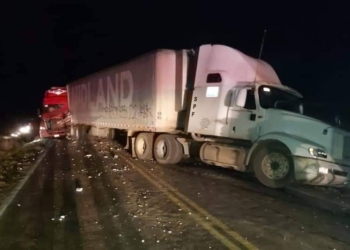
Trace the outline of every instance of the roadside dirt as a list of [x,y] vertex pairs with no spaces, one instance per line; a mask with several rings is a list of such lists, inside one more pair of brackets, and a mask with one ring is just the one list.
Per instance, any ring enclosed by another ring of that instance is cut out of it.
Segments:
[[40,140],[26,144],[20,148],[15,150],[10,151],[1,155],[0,162],[0,205],[17,184],[26,174],[27,172],[36,160],[40,154],[44,150],[46,141]]

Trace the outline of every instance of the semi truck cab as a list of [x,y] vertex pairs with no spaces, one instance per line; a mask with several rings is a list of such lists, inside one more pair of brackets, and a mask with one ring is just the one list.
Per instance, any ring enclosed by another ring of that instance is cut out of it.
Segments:
[[[204,49],[202,56],[202,61],[198,63],[197,72],[193,93],[188,130],[192,135],[193,139],[204,142],[200,151],[201,160],[212,165],[231,168],[244,172],[253,172],[260,182],[267,186],[277,188],[284,187],[295,181],[315,185],[343,186],[348,185],[350,170],[350,133],[314,118],[303,115],[303,97],[299,92],[280,83],[277,76],[269,65],[255,63],[238,51],[232,50],[226,50],[222,47],[212,46]],[[227,65],[230,61],[230,57],[242,58],[241,67],[236,63],[234,73]],[[237,70],[241,68],[251,68],[251,72]],[[249,78],[253,81],[243,81]]]
[[40,131],[40,138],[57,138],[66,136],[67,132],[69,129],[68,123],[70,122],[68,104],[67,96],[67,92],[65,87],[52,87],[51,89],[46,91],[43,103],[43,107],[41,116]]

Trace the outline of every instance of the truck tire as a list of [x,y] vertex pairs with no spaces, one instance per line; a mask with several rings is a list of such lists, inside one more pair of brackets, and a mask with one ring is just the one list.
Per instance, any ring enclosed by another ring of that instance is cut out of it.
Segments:
[[140,133],[136,138],[134,147],[136,155],[139,159],[144,160],[152,160],[153,156],[153,139],[154,135],[151,133]]
[[271,188],[283,188],[289,185],[293,181],[294,175],[294,163],[289,151],[285,146],[277,144],[268,144],[261,147],[254,155],[252,161],[252,166],[254,170],[255,175],[260,182],[264,185]]
[[158,163],[163,164],[176,164],[182,160],[183,156],[183,148],[180,142],[177,141],[175,136],[173,135],[161,134],[163,135],[158,136],[154,144],[154,156]]

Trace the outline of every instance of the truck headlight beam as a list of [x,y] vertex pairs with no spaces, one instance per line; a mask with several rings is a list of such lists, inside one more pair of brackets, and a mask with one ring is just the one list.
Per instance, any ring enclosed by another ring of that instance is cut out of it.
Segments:
[[31,132],[31,128],[28,124],[27,126],[21,127],[19,130],[20,133],[23,134],[27,134]]

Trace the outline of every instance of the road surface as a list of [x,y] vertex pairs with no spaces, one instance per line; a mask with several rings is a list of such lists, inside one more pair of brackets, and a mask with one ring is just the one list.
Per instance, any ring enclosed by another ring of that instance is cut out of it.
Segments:
[[193,162],[182,163],[178,166],[161,166],[153,162],[146,162],[134,159],[114,142],[109,142],[91,137],[86,141],[57,140],[25,184],[0,218],[0,249],[188,249],[350,249],[350,220],[347,216],[334,214],[303,204],[299,200],[279,191],[268,189],[231,171],[213,169]]

